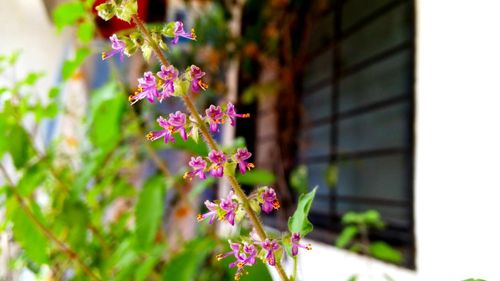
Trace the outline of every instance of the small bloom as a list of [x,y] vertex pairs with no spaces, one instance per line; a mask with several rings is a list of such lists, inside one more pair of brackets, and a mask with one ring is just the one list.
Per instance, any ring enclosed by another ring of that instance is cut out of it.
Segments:
[[262,192],[261,196],[262,202],[263,200],[262,206],[262,210],[267,214],[269,214],[274,209],[279,209],[280,205],[275,192],[274,189],[266,187],[264,191]]
[[145,72],[143,78],[139,78],[138,81],[139,82],[138,89],[133,95],[129,97],[129,101],[133,104],[140,100],[144,99],[145,98],[151,103],[153,103],[155,98],[159,96],[159,93],[157,89],[156,79],[152,72]]
[[206,90],[208,88],[208,84],[202,81],[201,78],[205,76],[206,73],[202,71],[199,67],[195,65],[191,65],[190,68],[191,83],[191,87],[192,91],[196,93],[200,91],[200,89]]
[[292,255],[295,256],[298,254],[298,249],[300,248],[304,249],[311,250],[311,244],[304,245],[300,244],[299,243],[301,238],[300,233],[293,233],[291,237],[292,247]]
[[222,199],[220,203],[220,208],[225,212],[224,216],[219,217],[220,220],[224,220],[228,221],[231,225],[234,225],[235,215],[236,217],[236,211],[238,207],[238,203],[236,202],[232,199],[233,195],[233,191],[230,191],[226,199]]
[[210,166],[210,174],[215,177],[222,177],[224,174],[224,162],[226,162],[226,155],[224,155],[224,152],[220,151],[212,150],[208,155],[208,159],[212,162],[212,166]]
[[191,157],[191,159],[189,162],[189,166],[194,170],[190,172],[186,172],[184,176],[185,180],[187,178],[192,179],[192,177],[197,176],[201,179],[206,179],[205,171],[207,164],[205,160],[204,161],[202,157],[198,156],[199,157]]
[[228,102],[227,105],[227,110],[226,115],[229,117],[231,126],[235,126],[235,121],[236,117],[243,118],[249,118],[250,116],[251,115],[247,113],[245,114],[240,114],[236,113],[235,106],[230,102]]
[[174,33],[174,39],[172,40],[172,44],[175,45],[178,43],[179,39],[179,37],[181,37],[192,40],[196,40],[196,35],[193,28],[191,31],[191,33],[184,32],[183,23],[179,21],[177,21],[175,22]]
[[163,81],[162,90],[160,94],[159,100],[160,102],[165,98],[170,97],[174,92],[174,82],[175,80],[178,76],[178,70],[174,67],[171,65],[167,67],[163,65],[162,65],[160,70],[157,74]]
[[280,247],[278,243],[274,240],[271,240],[267,239],[263,242],[262,243],[262,248],[267,251],[265,258],[267,261],[269,265],[274,266],[276,263],[276,258],[274,252],[278,250]]
[[235,280],[239,280],[242,275],[245,271],[244,270],[244,266],[251,266],[255,264],[255,258],[257,254],[257,248],[252,244],[243,243],[243,247],[237,243],[230,243],[231,251],[227,253],[217,255],[217,259],[220,260],[232,255],[237,259],[233,263],[229,264],[229,268],[238,267],[235,276]]
[[102,52],[102,60],[105,60],[119,53],[120,55],[120,61],[123,61],[125,48],[126,44],[121,39],[120,41],[114,33],[113,35],[109,37],[109,38],[111,42],[112,51],[108,52]]
[[153,141],[159,138],[164,137],[164,142],[167,143],[170,141],[174,142],[174,137],[172,136],[173,130],[173,128],[171,124],[169,124],[168,120],[167,120],[160,116],[157,120],[158,124],[163,128],[163,130],[157,131],[153,131],[147,134],[146,136],[149,140]]
[[198,214],[197,219],[199,221],[209,218],[209,224],[212,224],[217,216],[218,209],[218,205],[208,200],[206,200],[205,203],[205,205],[209,211],[207,213],[203,214]]
[[173,129],[173,131],[178,131],[180,135],[183,139],[185,142],[187,139],[187,135],[185,127],[186,123],[186,115],[179,111],[174,112],[176,113],[170,113],[169,116],[168,123]]
[[210,130],[215,133],[218,129],[218,125],[222,123],[223,123],[223,119],[224,115],[220,106],[210,105],[208,109],[207,108],[205,112],[209,122]]
[[255,167],[253,163],[248,163],[244,160],[246,160],[250,158],[252,154],[245,148],[242,148],[238,149],[234,156],[237,162],[241,173],[244,174],[245,174],[247,168],[249,170]]

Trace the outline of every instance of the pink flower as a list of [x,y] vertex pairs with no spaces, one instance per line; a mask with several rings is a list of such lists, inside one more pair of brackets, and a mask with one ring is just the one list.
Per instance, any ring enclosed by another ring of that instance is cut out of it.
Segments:
[[266,255],[265,257],[269,265],[274,266],[276,263],[276,258],[274,252],[278,250],[280,247],[278,243],[274,240],[271,240],[267,239],[261,244],[263,249],[267,251]]
[[212,162],[212,166],[210,168],[210,172],[212,176],[217,177],[222,177],[224,172],[223,167],[224,163],[226,162],[226,158],[225,154],[221,151],[217,151],[213,150],[209,153],[208,157],[211,162]]
[[102,60],[105,60],[112,57],[116,54],[120,53],[120,61],[123,61],[125,48],[125,44],[121,39],[120,41],[114,33],[113,35],[109,37],[109,38],[111,42],[112,51],[108,52],[102,52]]
[[279,201],[277,199],[276,192],[271,188],[266,187],[264,191],[262,192],[261,197],[263,202],[262,205],[262,211],[268,214],[274,209],[279,209],[280,207]]
[[162,65],[160,70],[157,74],[163,81],[162,90],[159,97],[159,101],[162,102],[162,100],[166,98],[171,96],[174,92],[175,91],[174,86],[174,82],[176,78],[177,80],[178,74],[178,70],[176,69],[171,65],[167,67],[163,65]]
[[139,82],[138,89],[134,94],[129,97],[129,101],[133,104],[140,100],[144,99],[145,98],[151,103],[153,103],[155,98],[159,97],[159,93],[157,89],[156,79],[152,72],[145,72],[143,78],[139,78],[138,81]]
[[174,33],[174,37],[172,41],[172,44],[175,45],[178,43],[179,39],[179,37],[181,37],[192,40],[196,40],[196,35],[193,28],[191,31],[191,33],[188,33],[184,31],[183,24],[181,21],[177,21],[175,22]]
[[205,90],[208,88],[208,84],[207,84],[200,79],[205,76],[206,73],[202,71],[199,67],[195,65],[191,65],[190,67],[191,85],[191,90],[196,93],[198,93],[201,89]]
[[243,118],[249,118],[250,116],[251,115],[247,113],[245,114],[240,114],[236,113],[235,108],[235,106],[230,102],[227,103],[227,108],[226,115],[229,117],[231,126],[235,126],[235,121],[236,117]]
[[292,255],[295,256],[299,253],[298,252],[299,248],[310,250],[311,250],[311,244],[305,245],[299,244],[301,238],[300,233],[293,233],[291,237],[292,247]]
[[170,113],[169,116],[168,123],[172,128],[174,132],[178,131],[183,140],[186,141],[187,139],[187,135],[185,127],[186,123],[186,115],[179,111],[174,112],[176,113]]
[[237,162],[241,173],[244,175],[247,169],[249,170],[255,167],[253,163],[247,163],[246,160],[250,158],[252,154],[249,152],[248,152],[247,148],[241,148],[237,150],[238,151],[234,154],[234,158],[235,158]]
[[184,178],[186,179],[187,178],[191,179],[195,176],[197,176],[202,180],[206,179],[207,177],[205,174],[205,170],[207,166],[207,162],[200,156],[197,157],[191,157],[191,161],[189,161],[189,166],[194,169],[193,170],[193,171],[184,173]]
[[220,260],[232,255],[237,259],[233,263],[229,264],[229,268],[238,267],[235,276],[235,280],[239,280],[243,273],[245,272],[244,269],[245,266],[251,266],[255,264],[256,260],[257,250],[255,245],[251,244],[243,243],[243,248],[241,244],[235,243],[230,243],[231,252],[226,253],[217,255],[217,259]]
[[172,135],[173,131],[173,127],[171,125],[167,120],[160,116],[157,120],[158,124],[163,128],[163,130],[150,132],[145,136],[151,141],[153,141],[159,138],[164,137],[164,142],[168,144],[169,141],[174,142],[174,138]]
[[220,106],[210,105],[208,109],[207,108],[205,112],[207,118],[209,122],[210,130],[215,133],[218,129],[218,125],[222,123],[223,123],[224,114]]

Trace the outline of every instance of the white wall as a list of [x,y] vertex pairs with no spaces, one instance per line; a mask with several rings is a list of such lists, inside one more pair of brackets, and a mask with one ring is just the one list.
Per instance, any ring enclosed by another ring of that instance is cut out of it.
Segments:
[[416,183],[415,187],[416,205],[417,264],[420,280],[462,280],[472,276],[481,277],[488,280],[500,280],[500,245],[498,241],[500,234],[500,175],[499,171],[500,147],[500,1],[496,0],[420,0],[418,4],[418,45],[417,92]]
[[500,168],[500,1],[496,0],[417,0],[416,151],[415,200],[416,209],[417,271],[413,272],[398,268],[376,261],[370,261],[326,245],[315,243],[311,252],[301,254],[301,276],[305,281],[336,280],[344,281],[354,272],[363,272],[362,280],[382,280],[384,271],[397,281],[430,280],[460,281],[472,277],[493,281],[500,280]]

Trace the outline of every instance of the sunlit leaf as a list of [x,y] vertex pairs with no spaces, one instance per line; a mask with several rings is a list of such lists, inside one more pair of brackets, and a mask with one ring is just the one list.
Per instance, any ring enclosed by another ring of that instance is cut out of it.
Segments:
[[87,48],[78,48],[75,55],[73,59],[67,60],[63,63],[62,72],[63,80],[66,80],[70,78],[74,73],[82,64],[86,58],[90,55],[91,51]]
[[298,200],[297,207],[292,217],[289,218],[288,223],[288,227],[291,233],[299,233],[303,237],[313,230],[313,224],[308,220],[308,216],[317,188],[316,186],[312,191],[306,194],[301,194]]
[[136,242],[138,247],[145,249],[151,245],[160,225],[163,212],[163,192],[165,184],[165,181],[163,177],[151,177],[145,184],[139,196],[138,202],[135,209],[136,231]]
[[355,226],[346,226],[342,231],[336,241],[336,246],[341,248],[345,248],[352,240],[355,237],[358,232],[358,228]]
[[80,1],[74,1],[70,2],[66,2],[59,5],[55,8],[52,15],[54,23],[58,31],[61,31],[63,27],[68,26],[74,25],[77,21],[79,19],[86,14],[84,3]]
[[78,39],[83,43],[90,43],[94,36],[95,27],[93,22],[86,20],[78,25],[77,34]]
[[370,252],[373,257],[386,261],[396,263],[401,263],[402,259],[402,256],[400,252],[392,247],[388,244],[382,241],[374,241],[370,246]]

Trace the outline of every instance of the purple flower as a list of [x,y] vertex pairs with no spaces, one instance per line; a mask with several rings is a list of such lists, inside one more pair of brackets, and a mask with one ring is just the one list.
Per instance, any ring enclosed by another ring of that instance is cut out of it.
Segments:
[[266,187],[264,191],[262,192],[261,197],[263,202],[262,205],[262,210],[267,214],[269,214],[274,209],[279,209],[280,207],[279,201],[277,199],[276,192],[271,188]]
[[209,122],[210,130],[215,133],[218,129],[218,125],[222,123],[223,123],[223,119],[224,115],[220,106],[210,105],[208,109],[207,108],[205,112]]
[[138,89],[133,95],[129,97],[129,101],[133,104],[140,100],[144,99],[145,98],[151,103],[153,103],[155,98],[159,97],[159,94],[157,88],[156,79],[152,72],[145,72],[143,78],[139,78],[138,81],[139,82]]
[[189,166],[194,170],[190,172],[186,172],[184,175],[184,179],[191,179],[195,176],[197,176],[202,180],[206,179],[207,177],[205,174],[205,170],[207,167],[207,162],[200,156],[196,157],[191,157],[191,161],[189,161]]
[[178,76],[178,70],[176,69],[171,65],[167,67],[163,65],[162,65],[160,70],[157,74],[163,81],[162,90],[160,94],[159,100],[161,103],[163,99],[171,96],[174,92],[174,82],[175,80]]
[[157,120],[158,124],[163,128],[163,130],[150,132],[145,136],[151,141],[153,141],[159,138],[164,137],[164,142],[167,143],[170,141],[174,142],[174,137],[172,136],[173,130],[173,128],[171,124],[167,120],[160,116]]
[[237,243],[230,243],[231,251],[224,254],[217,255],[217,259],[220,260],[232,255],[237,259],[233,263],[229,264],[229,268],[238,267],[235,275],[235,280],[239,280],[244,272],[244,266],[251,266],[255,264],[255,258],[257,254],[257,248],[252,244],[243,243],[243,247]]
[[191,83],[191,87],[192,91],[196,93],[200,91],[200,89],[206,90],[208,88],[208,84],[202,81],[201,79],[206,73],[202,71],[199,67],[195,65],[191,65],[190,68]]
[[250,116],[250,114],[248,113],[244,114],[240,114],[236,113],[235,106],[230,102],[228,102],[227,105],[227,110],[226,115],[229,117],[231,126],[235,126],[235,121],[236,117],[243,118],[249,118]]
[[265,258],[267,261],[269,265],[274,266],[276,263],[276,258],[274,252],[278,250],[280,247],[278,243],[274,240],[271,240],[267,239],[261,244],[263,249],[267,251]]
[[191,31],[191,33],[184,32],[183,23],[179,21],[177,21],[175,22],[174,33],[174,39],[172,40],[172,44],[175,45],[178,43],[179,39],[179,37],[181,37],[192,40],[196,40],[196,35],[193,28]]
[[185,127],[186,123],[186,115],[179,111],[174,112],[176,113],[170,113],[169,116],[168,123],[173,129],[173,131],[178,131],[183,140],[186,141],[187,139],[187,135]]
[[210,172],[212,176],[217,177],[222,177],[223,175],[223,165],[226,160],[226,158],[225,153],[213,150],[209,153],[208,157],[211,162],[212,162],[212,166],[210,168]]
[[244,160],[246,160],[250,158],[252,154],[249,152],[248,152],[247,148],[242,148],[238,149],[234,156],[237,162],[241,173],[244,174],[245,174],[247,168],[249,170],[255,167],[253,163],[248,163]]
[[205,205],[209,211],[207,213],[203,214],[198,214],[197,219],[199,221],[201,221],[207,218],[209,218],[209,224],[212,224],[217,216],[218,209],[218,205],[208,200],[204,201]]
[[234,225],[235,215],[236,217],[236,211],[238,207],[238,203],[234,201],[233,200],[232,198],[234,194],[233,191],[230,191],[226,199],[222,199],[220,203],[220,208],[225,211],[225,215],[222,217],[232,225]]
[[120,53],[120,61],[123,61],[125,48],[126,44],[121,40],[120,41],[114,33],[113,35],[109,37],[109,38],[111,42],[112,51],[108,52],[102,52],[102,60],[105,60],[113,56],[118,53]]
[[299,242],[301,238],[300,233],[293,233],[291,237],[292,247],[292,255],[295,256],[298,254],[298,249],[300,248],[304,249],[311,250],[311,244],[305,245],[299,244]]

